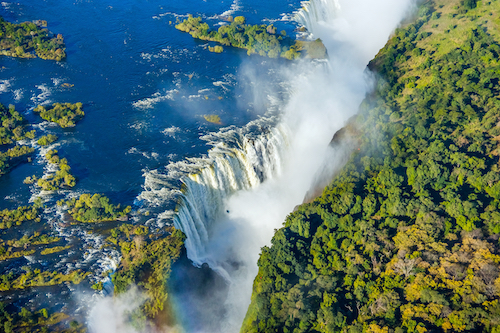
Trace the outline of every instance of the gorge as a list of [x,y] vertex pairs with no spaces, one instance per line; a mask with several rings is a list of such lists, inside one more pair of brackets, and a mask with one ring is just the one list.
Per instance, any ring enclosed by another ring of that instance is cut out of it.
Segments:
[[[2,117],[2,153],[17,163],[5,164],[0,179],[0,218],[0,332],[50,331],[61,332],[356,332],[497,331],[500,326],[500,246],[499,106],[500,2],[493,0],[368,1],[364,0],[257,1],[233,0],[154,3],[130,0],[70,2],[25,0],[21,3],[1,2],[1,14],[10,30],[26,37],[27,52],[33,52],[35,32],[14,30],[39,24],[47,25],[64,47],[64,60],[1,56],[0,98]],[[280,59],[277,41],[283,36],[323,41],[329,59]],[[199,40],[175,28],[182,21],[187,31],[192,17],[216,31],[232,31],[230,44],[248,46],[248,50],[273,50],[266,58],[225,44],[222,52],[214,52],[217,40]],[[64,119],[64,108],[47,117],[50,106],[77,105],[84,110],[75,121]],[[249,32],[259,26],[272,45],[256,48]],[[220,25],[229,25],[234,16],[248,25],[218,30]]]

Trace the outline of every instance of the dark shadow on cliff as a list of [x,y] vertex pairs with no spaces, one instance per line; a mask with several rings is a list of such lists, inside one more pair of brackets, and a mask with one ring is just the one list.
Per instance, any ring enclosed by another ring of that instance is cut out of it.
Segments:
[[170,303],[174,305],[174,310],[179,323],[187,333],[196,332],[202,332],[204,333],[220,331],[220,323],[225,314],[224,303],[227,297],[228,289],[228,285],[226,281],[206,264],[201,267],[195,267],[191,261],[187,257],[185,248],[180,258],[172,267],[172,272],[169,281],[169,293]]

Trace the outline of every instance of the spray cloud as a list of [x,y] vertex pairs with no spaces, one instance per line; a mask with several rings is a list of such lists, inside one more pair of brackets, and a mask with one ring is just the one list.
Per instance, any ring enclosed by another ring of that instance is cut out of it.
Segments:
[[390,34],[407,13],[412,0],[310,0],[297,16],[297,20],[305,25],[316,38],[321,38],[328,51],[330,59],[327,63],[302,63],[287,74],[293,90],[279,125],[286,129],[288,140],[282,150],[278,174],[268,178],[258,186],[236,192],[224,200],[226,214],[207,226],[208,241],[205,245],[204,253],[210,263],[218,269],[227,271],[229,283],[228,297],[224,305],[226,315],[221,322],[220,332],[238,332],[250,300],[253,279],[257,272],[257,261],[261,246],[269,245],[275,229],[280,227],[288,213],[301,203],[313,183],[319,170],[327,168],[333,169],[341,167],[345,155],[340,148],[338,155],[332,154],[328,145],[334,133],[344,126],[348,118],[355,114],[362,100],[371,87],[365,69],[367,64],[385,44]]
[[[215,319],[220,326],[215,329],[204,329],[203,322],[213,323],[215,318],[190,318],[201,322],[193,332],[207,333],[218,332],[231,333],[238,332],[250,302],[253,280],[257,273],[257,262],[261,247],[269,244],[275,229],[281,226],[287,214],[300,204],[314,183],[323,183],[316,178],[326,169],[333,170],[342,166],[345,154],[342,149],[333,151],[328,145],[334,133],[344,126],[348,118],[355,114],[370,85],[365,69],[368,62],[386,42],[390,34],[404,17],[413,0],[310,0],[297,15],[297,20],[306,26],[315,38],[321,38],[329,53],[329,62],[304,62],[294,65],[284,75],[288,80],[293,90],[275,131],[269,131],[258,140],[239,138],[240,149],[227,149],[219,146],[221,153],[212,152],[215,165],[207,168],[200,174],[184,180],[189,192],[184,196],[184,206],[179,209],[181,213],[175,219],[175,225],[187,234],[186,246],[189,258],[199,265],[206,262],[228,282],[227,297],[224,304],[213,304],[224,310],[224,317]],[[117,317],[118,323],[120,311],[113,311],[107,318]],[[118,307],[114,301],[108,308]],[[215,195],[214,199],[205,197]],[[256,182],[257,177],[263,182]]]

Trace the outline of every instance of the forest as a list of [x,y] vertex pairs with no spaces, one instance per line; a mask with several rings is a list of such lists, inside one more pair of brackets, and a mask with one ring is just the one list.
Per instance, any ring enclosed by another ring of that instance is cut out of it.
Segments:
[[64,40],[62,35],[53,36],[45,27],[48,23],[44,21],[26,22],[15,24],[5,21],[0,15],[0,55],[4,55],[13,57],[28,58],[34,58],[38,57],[43,59],[61,61],[66,57]]
[[14,105],[9,105],[7,109],[3,104],[0,103],[0,118],[1,122],[0,127],[0,176],[8,172],[12,168],[21,162],[27,160],[28,156],[34,152],[34,148],[26,146],[17,145],[16,142],[26,139],[33,139],[35,136],[35,131],[26,131],[27,122],[21,114],[16,110]]
[[[357,144],[348,163],[316,199],[300,206],[288,216],[282,228],[276,231],[270,247],[264,247],[258,262],[259,272],[254,282],[252,298],[241,332],[500,332],[500,212],[500,85],[500,21],[500,0],[433,0],[423,3],[414,22],[398,29],[368,67],[379,77],[375,91],[364,101],[358,114],[348,125]],[[145,292],[146,301],[133,317],[138,327],[148,318],[158,325],[172,323],[168,295],[168,280],[173,264],[182,254],[185,235],[169,227],[153,233],[145,226],[123,223],[116,227],[111,226],[114,219],[126,217],[131,208],[113,204],[103,195],[84,194],[59,205],[77,222],[107,223],[105,246],[118,248],[123,259],[112,278],[117,295],[136,285]],[[245,49],[250,53],[294,59],[301,49],[271,26],[248,26],[243,18],[236,18],[222,30],[212,31],[198,18],[190,17],[178,26],[196,38]],[[47,309],[31,309],[0,303],[0,332],[85,331],[84,326],[62,313],[49,313]],[[29,147],[15,144],[24,138],[34,139],[34,132],[25,131],[26,123],[14,108],[0,106],[2,116],[0,174],[7,171],[17,157],[30,155]],[[88,274],[77,270],[65,273],[23,268],[19,274],[1,273],[0,290],[5,291],[67,283],[79,284]],[[69,248],[58,244],[58,237],[36,232],[0,242],[0,261],[40,252],[47,256]],[[30,177],[27,181],[49,191],[74,186],[76,180],[71,174],[67,161],[51,149],[45,157],[57,171],[43,180]],[[0,211],[0,228],[3,233],[31,221],[40,224],[43,204],[39,200],[32,205]],[[44,119],[57,122],[66,115],[48,109]],[[38,138],[39,146],[56,141],[55,135]],[[75,123],[83,114],[78,117],[66,117],[61,126]],[[101,281],[92,286],[98,290],[104,288]],[[264,43],[252,44],[257,35]]]
[[[246,49],[248,55],[255,54],[272,58],[276,58],[281,57],[289,60],[298,59],[303,57],[321,59],[326,58],[326,49],[320,39],[313,41],[303,41],[295,40],[286,35],[286,31],[276,32],[277,28],[272,25],[252,25],[246,24],[246,19],[242,16],[238,16],[234,18],[230,17],[231,24],[221,26],[216,30],[211,30],[208,24],[202,21],[202,17],[194,17],[190,14],[189,17],[175,26],[178,30],[189,33],[194,38],[204,40],[217,42],[225,46],[229,46]],[[213,47],[209,46],[209,51],[219,53],[223,51],[222,46],[217,45]]]
[[65,207],[73,219],[80,222],[103,222],[126,218],[126,216],[131,210],[131,206],[128,206],[121,210],[120,204],[115,205],[110,202],[108,197],[98,194],[91,195],[89,194],[82,194],[78,199],[74,198],[66,201],[60,200],[57,205]]
[[34,175],[30,177],[27,177],[24,181],[25,184],[35,184],[35,186],[45,191],[56,191],[62,188],[70,188],[76,186],[76,179],[70,172],[71,168],[68,164],[67,158],[60,158],[57,150],[50,150],[45,154],[45,158],[50,165],[54,166],[55,171],[46,175],[42,178],[38,178]]
[[81,120],[84,116],[84,112],[82,109],[82,103],[79,102],[74,104],[70,103],[53,103],[52,108],[48,108],[48,109],[41,105],[37,106],[33,111],[40,114],[40,117],[45,120],[57,123],[60,127],[64,128],[69,127],[74,127],[77,121]]
[[241,332],[500,332],[500,213],[499,141],[500,137],[500,35],[497,19],[500,15],[500,1],[461,1],[437,0],[425,2],[414,22],[398,29],[368,67],[380,76],[376,89],[364,102],[359,113],[349,125],[356,128],[358,145],[346,166],[313,202],[302,205],[288,216],[282,228],[276,231],[270,247],[263,247],[258,263],[259,272],[254,282],[252,298]]

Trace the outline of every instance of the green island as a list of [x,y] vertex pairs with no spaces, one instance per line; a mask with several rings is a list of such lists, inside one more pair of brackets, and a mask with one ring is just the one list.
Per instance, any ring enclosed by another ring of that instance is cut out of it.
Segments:
[[34,58],[38,57],[43,59],[61,61],[66,57],[64,40],[62,35],[52,36],[47,29],[42,27],[47,25],[46,21],[27,22],[16,24],[10,23],[6,21],[0,15],[0,55],[4,55],[13,57],[28,58]]
[[29,161],[29,156],[36,150],[32,147],[21,145],[17,145],[11,148],[6,151],[2,152],[0,150],[0,176],[7,173],[14,167],[23,162]]
[[127,219],[127,215],[131,210],[131,206],[127,206],[121,210],[121,204],[115,205],[111,204],[109,198],[106,197],[99,194],[89,195],[91,194],[82,194],[79,198],[75,198],[65,201],[59,201],[58,205],[66,208],[74,220],[81,222],[91,223],[94,222],[103,222]]
[[[194,17],[190,14],[187,19],[175,25],[175,28],[181,31],[189,33],[193,38],[210,41],[217,42],[225,46],[229,46],[246,49],[248,55],[255,54],[272,58],[282,57],[291,60],[305,57],[309,58],[322,59],[327,57],[326,49],[320,39],[313,41],[303,41],[295,40],[286,35],[285,31],[278,33],[273,25],[252,25],[246,24],[244,16],[238,16],[228,25],[222,25],[216,30],[210,30],[209,24],[202,22],[202,17]],[[209,51],[219,53],[223,51],[222,47],[218,45],[213,47],[209,46]]]
[[74,284],[80,284],[91,272],[83,272],[80,270],[75,270],[67,274],[48,271],[42,271],[39,269],[32,270],[28,267],[24,265],[23,270],[26,272],[16,276],[12,272],[0,275],[0,291],[5,291],[17,289],[23,289],[33,287],[57,285],[66,282],[71,282]]
[[214,45],[216,46],[211,47],[213,46],[208,46],[209,51],[211,52],[218,53],[222,53],[224,49],[223,48],[223,47],[219,45]]
[[59,241],[60,237],[50,236],[46,234],[41,234],[35,231],[31,237],[26,234],[17,240],[9,240],[5,242],[8,246],[17,247],[24,247],[34,245],[44,245]]
[[34,152],[34,148],[23,145],[16,145],[12,147],[12,145],[18,141],[26,139],[33,139],[35,136],[35,131],[26,131],[26,121],[18,111],[16,111],[14,105],[9,105],[7,109],[3,104],[0,103],[0,118],[1,122],[0,129],[0,176],[8,172],[12,168],[22,162],[27,160],[28,156]]
[[34,205],[30,206],[22,206],[12,210],[6,209],[0,211],[0,229],[8,229],[14,226],[20,226],[23,222],[30,221],[39,222],[41,221],[40,214],[41,202],[37,201]]
[[358,130],[359,149],[355,150],[346,166],[313,202],[302,205],[287,217],[283,227],[275,232],[271,247],[264,247],[258,262],[259,272],[254,282],[251,303],[240,332],[500,332],[500,327],[500,171],[500,124],[500,33],[499,29],[500,1],[481,1],[433,0],[421,4],[418,20],[398,30],[368,67],[380,76],[376,91],[364,101],[359,114],[351,122]]
[[12,307],[0,301],[0,320],[2,332],[8,333],[17,332],[42,332],[75,333],[83,333],[87,331],[86,328],[75,320],[71,320],[68,329],[65,323],[70,317],[66,314],[58,312],[49,314],[48,310],[44,308],[36,311],[30,311],[23,306],[19,312],[13,312]]
[[23,116],[16,110],[14,105],[9,105],[7,109],[3,104],[0,103],[0,117],[1,121],[0,130],[0,145],[5,145],[13,143],[27,138],[32,139],[34,138],[34,131],[26,132],[25,129],[27,123]]
[[[148,238],[148,227],[124,224],[112,230],[107,240],[111,244],[119,245],[122,256],[120,266],[114,274],[112,280],[114,284],[116,294],[120,294],[126,291],[133,285],[139,286],[146,295],[146,299],[137,313],[136,319],[139,325],[147,319],[152,320],[159,328],[163,325],[173,326],[175,319],[168,298],[168,281],[173,263],[180,258],[184,244],[185,236],[182,232],[171,227],[164,231],[169,235],[160,237],[151,234]],[[95,285],[94,289],[99,289],[99,285]]]
[[33,249],[29,250],[25,250],[13,251],[11,248],[7,249],[2,245],[0,245],[0,261],[6,260],[19,258],[25,256],[31,255],[35,253],[37,251]]
[[41,146],[45,146],[49,145],[57,140],[58,138],[57,136],[52,134],[48,134],[41,137],[37,140],[37,144]]
[[42,255],[46,255],[60,252],[64,251],[72,247],[71,245],[66,245],[68,246],[57,246],[49,248],[44,249],[40,252]]
[[[59,241],[60,237],[50,236],[46,234],[40,234],[39,232],[35,232],[32,236],[25,235],[18,239],[13,239],[5,241],[0,240],[0,261],[5,260],[17,258],[24,256],[30,255],[35,253],[37,251],[34,249],[30,249],[31,246],[41,245],[45,245]],[[41,254],[48,254],[44,252],[51,249],[41,250]],[[24,248],[21,250],[14,251],[14,248]]]
[[208,115],[203,115],[203,118],[208,122],[216,124],[222,124],[220,116],[219,116],[215,114],[206,114]]
[[46,191],[55,191],[64,188],[70,188],[76,186],[76,179],[70,172],[71,168],[65,158],[61,159],[57,156],[58,150],[49,150],[45,156],[49,163],[55,165],[57,168],[55,173],[47,175],[46,177],[38,179],[36,176],[27,177],[24,181],[25,184],[35,184],[43,190]]
[[82,103],[79,102],[74,104],[70,103],[54,103],[50,109],[48,109],[41,105],[37,106],[33,111],[39,113],[42,119],[53,122],[57,123],[60,127],[64,128],[69,127],[74,127],[77,121],[81,120],[84,115],[82,108]]

